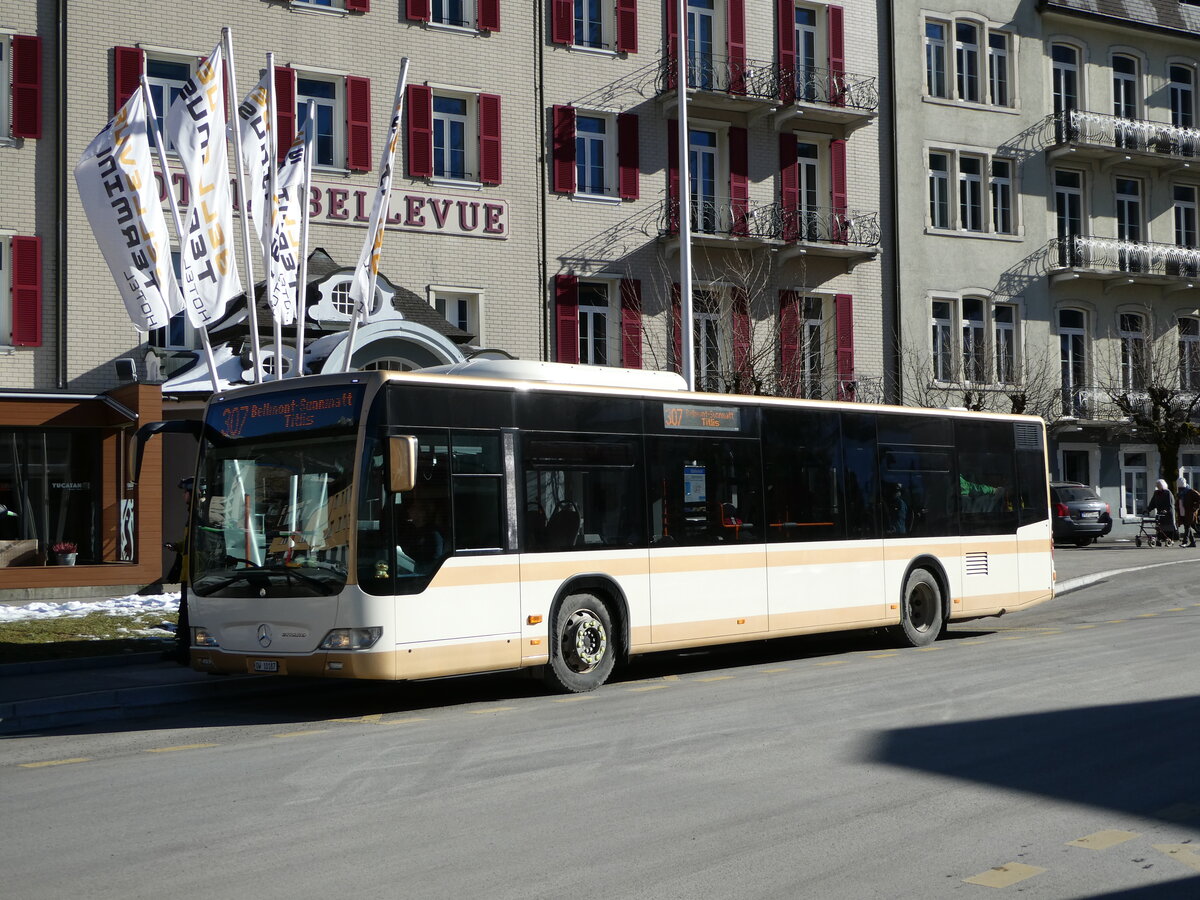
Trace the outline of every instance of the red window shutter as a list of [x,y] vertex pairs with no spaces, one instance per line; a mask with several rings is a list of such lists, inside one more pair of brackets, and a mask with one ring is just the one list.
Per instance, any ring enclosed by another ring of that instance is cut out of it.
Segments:
[[639,122],[638,115],[634,113],[618,114],[617,121],[618,142],[619,195],[622,200],[638,200],[640,195],[640,163]]
[[37,36],[15,35],[11,38],[12,66],[12,116],[11,127],[13,137],[37,139],[42,137],[42,83],[41,38]]
[[794,133],[782,133],[779,138],[781,200],[783,227],[783,240],[788,241],[795,241],[799,235],[798,211],[799,207],[799,189],[797,147],[797,141]]
[[552,0],[551,15],[551,35],[553,43],[569,45],[574,42],[574,16],[572,0]]
[[431,17],[431,5],[430,0],[406,0],[406,17],[411,20],[429,22]]
[[846,141],[838,139],[830,142],[831,203],[833,214],[832,237],[835,242],[845,242],[847,238],[847,188],[846,165]]
[[553,191],[563,193],[570,193],[575,190],[576,162],[576,112],[574,107],[557,105],[553,107]]
[[408,176],[416,178],[426,178],[433,176],[433,158],[432,89],[424,85],[408,85],[406,101],[407,120],[407,158]]
[[844,7],[831,5],[827,8],[828,24],[828,59],[831,83],[831,102],[837,105],[845,105],[844,20]]
[[276,66],[274,72],[276,99],[277,149],[279,162],[283,161],[296,134],[297,123],[296,106],[296,72],[293,68]]
[[677,283],[672,283],[672,346],[673,352],[671,361],[673,370],[677,373],[682,374],[682,321],[681,285]]
[[797,369],[799,362],[799,313],[800,295],[794,291],[785,290],[779,292],[780,300],[779,326],[780,336],[780,393],[785,396],[797,396],[800,380]]
[[752,393],[753,377],[753,366],[751,356],[751,327],[748,296],[744,288],[735,288],[732,314],[734,370],[738,393]]
[[578,277],[572,274],[564,273],[555,275],[556,329],[557,361],[565,363],[578,363],[579,355]]
[[362,77],[347,76],[345,80],[347,125],[347,168],[354,171],[369,171],[371,167],[370,155],[371,151],[371,112],[370,79]]
[[478,100],[479,120],[480,180],[483,184],[498,185],[502,182],[501,99],[499,95],[489,94],[480,94]]
[[668,58],[667,63],[668,81],[667,86],[668,90],[674,90],[677,85],[676,70],[678,51],[678,31],[676,3],[672,0],[668,0],[666,4],[667,14],[667,46]]
[[746,50],[745,0],[727,0],[727,43],[728,63],[730,71],[730,92],[736,94],[746,94],[745,76]]
[[621,365],[627,368],[642,368],[642,304],[640,279],[623,279],[620,283],[622,352]]
[[616,17],[616,47],[619,52],[638,53],[638,35],[637,0],[617,0]]
[[370,0],[346,0],[345,5],[345,9],[348,11],[369,12],[370,8]]
[[12,318],[12,345],[17,346],[42,346],[42,280],[41,237],[20,236],[11,238],[12,278],[11,312]]
[[839,381],[838,398],[844,400],[854,400],[855,387],[854,383],[855,369],[853,300],[850,294],[837,294],[835,298],[837,371]]
[[736,235],[744,235],[748,234],[749,190],[748,167],[748,134],[745,128],[731,127],[728,133],[730,172],[730,191],[732,222],[732,232]]
[[139,87],[143,66],[143,53],[140,49],[131,47],[114,47],[114,58],[114,101],[113,114],[122,107]]
[[795,41],[795,0],[777,0],[777,16],[778,22],[777,45],[780,74],[780,98],[785,104],[795,101],[796,87],[795,58],[796,54]]
[[500,7],[499,0],[478,0],[477,17],[477,26],[480,31],[496,32],[500,31]]
[[679,193],[680,179],[680,170],[678,146],[679,122],[675,119],[667,119],[668,157],[668,226],[670,233],[678,233],[680,229],[680,197]]

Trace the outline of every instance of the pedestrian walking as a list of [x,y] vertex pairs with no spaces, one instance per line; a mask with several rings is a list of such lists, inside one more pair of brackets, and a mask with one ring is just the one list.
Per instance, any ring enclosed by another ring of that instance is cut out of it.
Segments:
[[1175,499],[1170,492],[1167,482],[1163,479],[1159,479],[1156,484],[1156,489],[1147,505],[1146,510],[1147,515],[1155,517],[1156,536],[1160,542],[1170,542],[1178,539],[1178,533],[1175,522]]
[[1177,501],[1179,516],[1179,522],[1183,531],[1181,546],[1196,547],[1196,534],[1200,526],[1200,492],[1192,488],[1185,479],[1179,490]]

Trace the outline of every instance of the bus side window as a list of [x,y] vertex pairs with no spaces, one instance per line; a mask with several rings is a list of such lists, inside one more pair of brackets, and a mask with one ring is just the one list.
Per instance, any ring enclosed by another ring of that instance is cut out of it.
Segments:
[[1018,522],[1018,496],[1012,423],[987,421],[973,422],[959,420],[955,422],[958,452],[961,533],[965,535],[1015,534]]
[[842,497],[842,469],[838,413],[830,411],[767,408],[763,415],[763,440],[766,516],[765,540],[773,542],[793,542],[837,539],[843,536],[845,527]]
[[843,463],[845,472],[845,510],[848,539],[870,539],[880,537],[878,514],[880,505],[878,464],[876,453],[876,415],[872,413],[846,412],[841,414]]
[[495,432],[463,432],[452,433],[452,485],[454,520],[454,549],[459,550],[498,550],[504,547],[504,493],[503,460],[500,435]]
[[761,498],[761,472],[757,441],[684,437],[661,437],[648,440],[648,479],[651,543],[659,545],[705,545],[758,542],[762,540],[763,512]]

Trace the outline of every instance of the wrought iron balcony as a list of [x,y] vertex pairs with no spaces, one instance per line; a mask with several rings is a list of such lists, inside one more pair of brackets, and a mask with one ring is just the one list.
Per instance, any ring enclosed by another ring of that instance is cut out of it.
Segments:
[[[689,59],[687,86],[692,93],[692,105],[711,107],[731,107],[778,106],[780,92],[777,66],[773,63],[747,59],[733,60],[728,57],[715,55],[705,56],[697,55]],[[673,57],[661,59],[658,95],[675,92],[677,84],[677,61]]]
[[777,393],[782,396],[819,400],[837,400],[845,402],[874,403],[884,403],[883,377],[858,376],[854,377],[841,377],[817,376],[804,373],[794,373],[780,372]]
[[1167,123],[1125,118],[1106,114],[1074,110],[1049,116],[1047,123],[1052,129],[1053,143],[1057,145],[1051,152],[1052,158],[1070,153],[1117,164],[1137,154],[1139,162],[1157,167],[1175,165],[1200,156],[1200,129],[1179,127]]
[[809,207],[805,208],[782,209],[781,236],[784,241],[807,243],[828,243],[877,248],[881,239],[878,212],[826,207]]
[[1078,235],[1050,240],[1043,251],[1043,266],[1054,281],[1084,277],[1117,283],[1135,281],[1183,289],[1190,288],[1200,275],[1200,250],[1171,244],[1133,242],[1093,236]]
[[[1108,386],[1084,385],[1064,385],[1060,390],[1061,414],[1064,418],[1098,422],[1129,423],[1131,410],[1140,410],[1139,414],[1148,413],[1151,401],[1148,390],[1137,386],[1125,388],[1116,385]],[[1181,409],[1195,408],[1200,397],[1195,389],[1180,388],[1177,393],[1174,388],[1167,388],[1177,399],[1177,404]]]
[[777,128],[798,115],[812,121],[827,122],[847,126],[863,124],[876,114],[879,104],[879,93],[875,77],[824,68],[802,67],[781,69],[779,77],[780,96],[785,106],[777,115]]

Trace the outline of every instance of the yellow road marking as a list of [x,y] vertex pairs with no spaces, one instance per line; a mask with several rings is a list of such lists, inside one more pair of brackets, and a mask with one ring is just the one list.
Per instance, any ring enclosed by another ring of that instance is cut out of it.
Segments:
[[89,761],[93,758],[82,757],[80,758],[72,758],[26,763],[19,764],[19,766],[33,768],[72,764]]
[[576,702],[591,699],[589,696],[576,695],[560,698],[555,698],[552,702],[565,703]]
[[974,639],[958,642],[964,645],[970,645],[981,644],[987,642],[982,639]]
[[1019,640],[1024,639],[1025,635],[1007,635],[998,639],[1002,640]]
[[630,692],[642,692],[658,690],[667,688],[669,686],[661,683],[656,685],[646,685],[646,686],[630,688]]
[[327,731],[327,729],[313,729],[311,730],[302,730],[298,731],[274,734],[273,737],[280,738],[290,738],[314,734],[323,733]]
[[423,717],[409,717],[411,718],[406,718],[384,721],[379,724],[386,725],[403,725],[427,721],[427,718]]
[[336,722],[363,724],[379,723],[382,718],[382,714],[369,714],[359,717],[337,718],[330,720]]
[[468,710],[469,714],[481,715],[513,710],[516,707],[504,706],[496,707],[479,710]]
[[869,658],[876,659],[886,659],[894,657],[899,654],[895,652],[888,652],[880,654],[870,655]]
[[1102,624],[1122,624],[1127,620],[1108,620]]
[[764,673],[772,674],[790,671],[790,667],[776,667],[778,668],[764,669]]
[[715,676],[695,679],[696,681],[703,682],[712,682],[724,680],[729,680],[734,678],[734,676],[724,675],[726,676]]
[[944,648],[940,647],[924,647],[922,648],[915,648],[917,652],[931,652],[940,651]]
[[1138,837],[1138,833],[1119,830],[1104,830],[1066,843],[1067,845],[1097,850],[1107,849]]
[[214,747],[219,746],[217,743],[195,743],[197,744],[180,745],[168,747],[147,749],[145,752],[156,753],[160,753],[181,751]]
[[832,666],[844,664],[848,662],[845,660],[830,660],[816,663],[815,665],[820,666]]
[[1143,618],[1156,617],[1160,614],[1156,613],[1147,613],[1145,614],[1140,614],[1137,618]]
[[1171,805],[1154,813],[1155,817],[1180,822],[1189,821],[1196,818],[1200,818],[1200,805],[1189,803],[1179,802]]
[[1006,865],[995,867],[983,873],[963,880],[968,883],[997,888],[1007,887],[1047,871],[1043,868],[1012,862]]
[[1200,872],[1200,854],[1194,846],[1184,845],[1165,845],[1153,845],[1155,849],[1166,854],[1172,858],[1195,870]]
[[1179,608],[1171,608],[1166,611],[1172,612],[1185,611],[1186,611],[1186,608],[1182,607],[1177,607]]
[[1084,624],[1080,625],[1074,626],[1077,630],[1096,628],[1098,626],[1095,624]]
[[664,681],[680,681],[680,676],[671,674],[673,675],[666,675],[662,677]]

